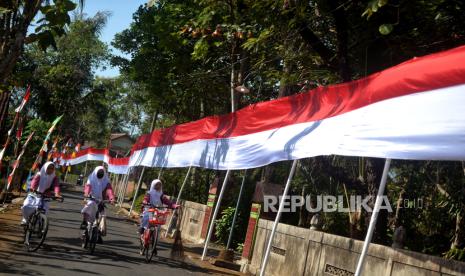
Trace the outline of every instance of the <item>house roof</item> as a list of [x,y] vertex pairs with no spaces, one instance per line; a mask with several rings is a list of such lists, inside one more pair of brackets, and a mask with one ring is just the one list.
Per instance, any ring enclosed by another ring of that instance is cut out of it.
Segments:
[[[118,153],[124,153],[131,149],[132,145],[133,145],[134,141],[128,134],[124,133],[112,133],[111,135],[110,133],[111,146],[110,151]],[[94,141],[87,141],[81,148],[81,149],[85,149],[91,147],[95,147],[95,145]]]
[[110,135],[110,139],[112,140],[120,138],[126,136],[130,139],[132,140],[128,134],[124,133],[113,133]]

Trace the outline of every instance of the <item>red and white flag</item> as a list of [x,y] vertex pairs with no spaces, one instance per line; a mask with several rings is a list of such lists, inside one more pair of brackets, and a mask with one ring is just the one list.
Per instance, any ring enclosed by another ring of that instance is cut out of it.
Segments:
[[15,109],[15,112],[20,113],[29,100],[31,92],[30,91],[30,87],[31,89],[30,85],[28,85],[25,96],[24,96],[22,101],[19,107]]
[[23,115],[22,117],[20,117],[17,130],[16,133],[16,138],[19,142],[21,140],[23,132],[24,124],[25,119]]
[[133,149],[129,166],[172,167],[196,166],[221,170],[232,169],[237,170],[257,167],[284,160],[292,160],[322,155],[336,155],[425,160],[465,160],[465,45],[454,49],[413,59],[364,78],[351,82],[316,88],[304,93],[252,105],[233,113],[221,116],[214,116],[156,131],[139,138]]
[[284,160],[292,160],[323,155],[338,155],[423,160],[465,160],[465,46],[413,59],[359,80],[313,89],[307,92],[249,106],[236,112],[220,116],[214,116],[156,131],[138,138],[132,149],[130,158],[125,160],[111,159],[105,150],[82,151],[68,161],[73,165],[89,160],[102,160],[112,165],[111,169],[139,166],[172,168],[194,166],[219,170],[237,170],[258,167]]

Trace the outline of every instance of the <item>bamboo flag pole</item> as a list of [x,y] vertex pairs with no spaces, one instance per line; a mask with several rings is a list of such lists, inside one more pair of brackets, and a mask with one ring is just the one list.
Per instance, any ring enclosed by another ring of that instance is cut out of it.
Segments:
[[266,274],[266,267],[269,259],[269,255],[271,251],[272,244],[275,233],[281,217],[282,212],[284,208],[285,203],[285,199],[287,195],[291,185],[290,185],[292,181],[296,168],[298,161],[299,160],[294,160],[291,169],[288,179],[286,183],[282,198],[279,207],[272,229],[268,242],[265,253],[262,265],[260,271],[260,276],[265,276]]
[[56,127],[56,126],[63,116],[62,114],[61,116],[57,117],[52,123],[52,125],[48,131],[41,148],[31,169],[31,171],[35,171],[39,166],[42,158],[42,156],[47,150],[47,144],[50,139],[51,134],[54,130]]
[[216,218],[219,211],[224,192],[227,185],[231,170],[227,170],[223,183],[215,208],[208,232],[207,237],[205,241],[204,247],[202,255],[201,260],[205,260],[205,258],[207,254],[209,242],[210,241],[213,230],[215,223]]
[[20,105],[15,111],[16,113],[11,127],[7,134],[7,138],[5,143],[1,151],[0,152],[0,163],[2,162],[5,152],[7,149],[10,143],[11,139],[11,134],[12,134],[14,130],[20,114],[30,97],[30,85],[29,85],[26,91],[26,93]]
[[235,211],[234,213],[233,220],[231,225],[231,229],[229,234],[228,241],[226,247],[226,249],[229,249],[231,244],[234,230],[237,216],[240,203],[243,192],[243,188],[245,183],[247,171],[245,169],[242,181],[238,198],[236,205]]
[[[179,205],[183,189],[186,184],[192,168],[192,166],[190,166],[187,172],[184,180],[181,187],[176,200],[176,205]],[[172,215],[168,224],[168,228],[169,227],[172,225],[172,220],[173,222],[174,215]],[[168,234],[171,230],[169,228],[168,231],[166,231],[164,237],[165,235],[165,239],[166,238]]]
[[[137,198],[140,188],[144,174],[145,170],[145,165],[142,169],[138,182],[134,197],[129,212],[129,217],[135,205],[135,202]],[[158,116],[158,112],[155,112],[152,119],[151,127],[150,132],[152,132],[153,131],[156,118]],[[161,174],[161,171],[160,172]]]
[[355,276],[359,276],[362,275],[363,268],[368,250],[376,225],[378,215],[381,207],[382,199],[386,185],[388,172],[390,167],[391,159],[386,159],[384,168],[374,207],[371,217],[370,221],[369,226],[360,257],[356,269]]
[[[23,146],[21,153],[18,155],[16,160],[13,166],[13,169],[11,173],[9,174],[8,178],[8,182],[6,188],[6,192],[7,194],[10,187],[12,182],[13,182],[16,170],[19,166],[20,162],[21,159],[24,154],[25,150],[27,146],[31,140],[34,134],[34,132],[32,132],[28,137],[26,141]],[[3,205],[5,202],[7,197],[5,193],[5,195]]]

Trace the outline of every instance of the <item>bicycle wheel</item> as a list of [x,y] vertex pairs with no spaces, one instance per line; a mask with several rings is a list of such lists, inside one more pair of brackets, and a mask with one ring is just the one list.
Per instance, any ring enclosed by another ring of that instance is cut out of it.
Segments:
[[83,249],[87,248],[89,240],[88,230],[86,229],[84,230],[83,231],[81,237],[81,246]]
[[150,262],[154,255],[157,255],[157,246],[159,231],[158,232],[158,227],[155,227],[155,229],[152,233],[152,238],[151,236],[152,242],[152,249],[150,253],[150,258],[149,256],[148,262]]
[[[153,239],[153,230],[147,229],[146,228],[144,235],[144,246],[145,258],[147,263],[150,262],[151,258],[151,249],[150,251],[151,242]],[[147,236],[148,234],[148,238]]]
[[143,240],[139,237],[140,246],[140,250],[139,254],[142,255],[146,254],[145,253],[145,248]]
[[24,244],[26,247],[26,249],[29,245],[29,240],[32,233],[32,230],[35,225],[37,217],[36,217],[35,213],[29,217],[25,226],[24,227]]
[[94,253],[97,241],[98,241],[99,231],[97,227],[92,227],[92,229],[89,235],[89,243],[88,243],[90,255]]
[[145,235],[146,235],[145,231],[149,231],[148,229],[144,229],[144,234],[140,235],[139,234],[140,250],[139,254],[143,256],[147,250],[147,246],[148,247],[145,242]]
[[36,212],[31,218],[28,224],[25,237],[25,244],[27,248],[27,251],[32,252],[36,251],[43,243],[46,237],[48,230],[48,219],[45,214],[40,212]]

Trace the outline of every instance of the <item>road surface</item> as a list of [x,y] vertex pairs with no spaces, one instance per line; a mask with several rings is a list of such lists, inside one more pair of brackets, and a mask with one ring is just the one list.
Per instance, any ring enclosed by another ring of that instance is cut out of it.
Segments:
[[[111,210],[107,210],[108,233],[104,240],[104,244],[97,244],[94,255],[90,255],[80,247],[80,233],[79,226],[81,221],[80,210],[82,206],[82,196],[77,193],[64,193],[65,199],[64,203],[52,202],[49,214],[50,223],[47,237],[43,246],[37,252],[29,253],[19,246],[9,258],[0,260],[0,275],[64,275],[68,276],[77,275],[146,275],[207,275],[208,271],[194,265],[169,259],[171,249],[169,244],[161,243],[158,252],[159,256],[154,258],[150,264],[145,263],[144,257],[139,255],[139,244],[136,233],[137,227],[133,222],[127,221],[124,216],[117,215]],[[22,229],[18,225],[18,230]]]

